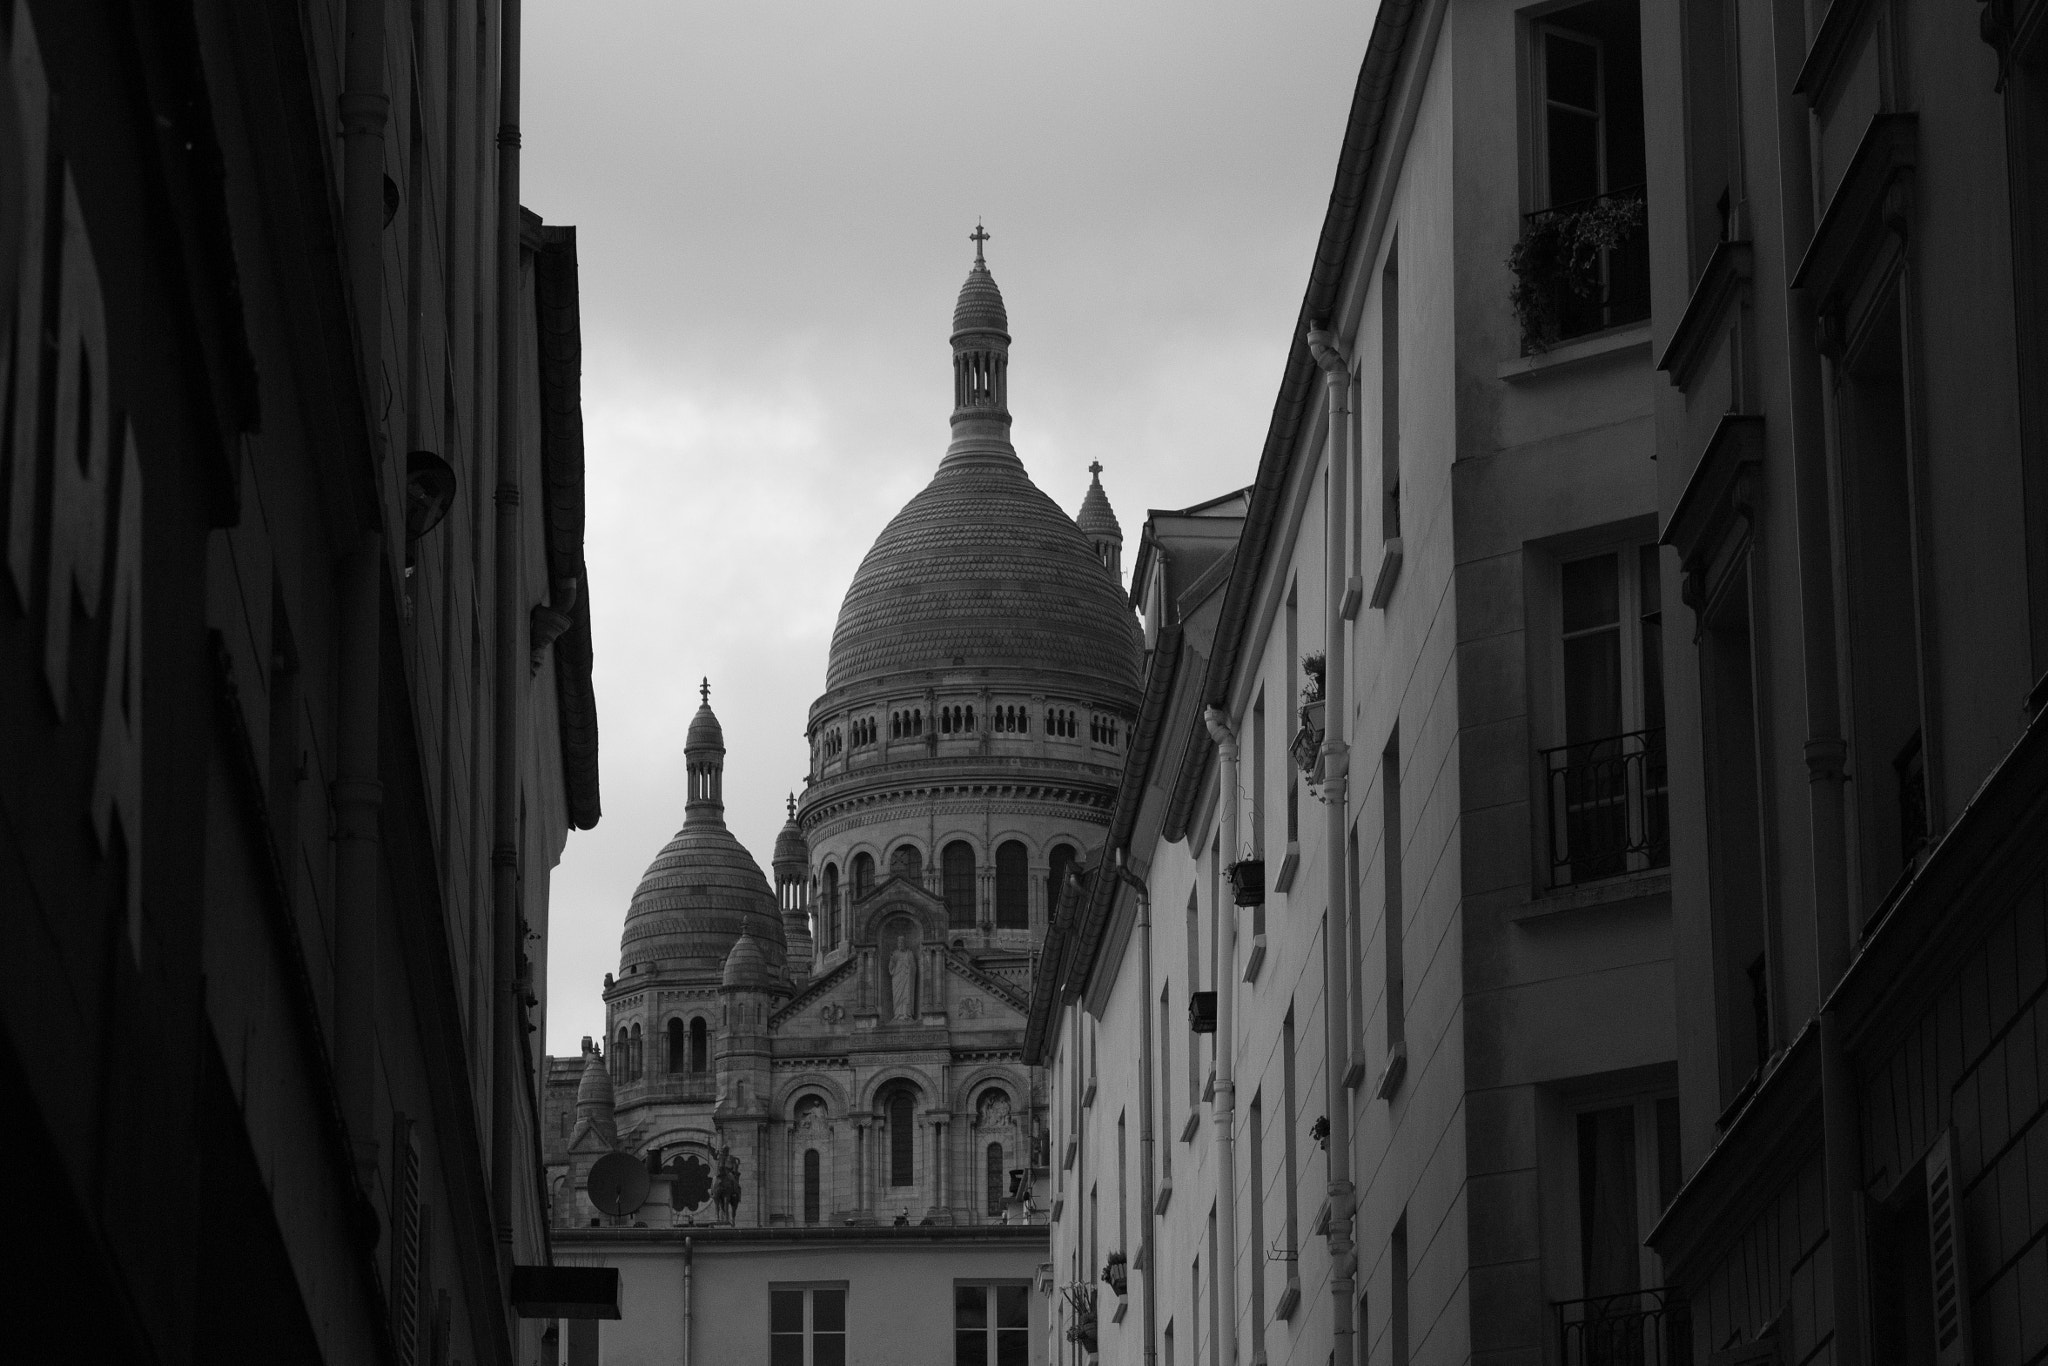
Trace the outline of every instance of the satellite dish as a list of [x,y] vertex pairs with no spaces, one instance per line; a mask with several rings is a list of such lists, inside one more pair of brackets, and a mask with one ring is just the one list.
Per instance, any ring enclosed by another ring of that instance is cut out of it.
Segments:
[[650,1177],[644,1164],[631,1154],[616,1150],[600,1157],[589,1172],[587,1192],[592,1203],[604,1213],[618,1217],[634,1212],[646,1201],[650,1190]]

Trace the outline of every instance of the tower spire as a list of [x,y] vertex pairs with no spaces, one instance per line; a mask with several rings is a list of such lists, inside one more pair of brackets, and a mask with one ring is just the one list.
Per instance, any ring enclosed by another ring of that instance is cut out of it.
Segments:
[[983,246],[992,237],[979,221],[969,239],[975,246],[975,259],[957,300],[951,337],[955,376],[955,407],[950,421],[954,429],[953,452],[997,453],[1014,458],[1009,442],[1010,416],[1007,409],[1007,361],[1010,339],[1003,297],[987,267]]

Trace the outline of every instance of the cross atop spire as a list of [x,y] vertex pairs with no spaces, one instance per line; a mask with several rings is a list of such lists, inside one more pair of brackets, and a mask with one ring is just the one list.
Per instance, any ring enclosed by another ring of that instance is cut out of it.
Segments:
[[1088,468],[1095,482],[1099,484],[1099,476],[1103,467],[1099,461],[1093,461]]
[[983,244],[993,236],[987,232],[978,219],[975,232],[970,235],[970,240],[976,244],[976,265],[984,265]]
[[787,802],[787,809],[790,820],[794,819],[795,804],[793,792],[788,795]]
[[708,676],[706,676],[700,685],[700,698],[705,705],[708,705]]

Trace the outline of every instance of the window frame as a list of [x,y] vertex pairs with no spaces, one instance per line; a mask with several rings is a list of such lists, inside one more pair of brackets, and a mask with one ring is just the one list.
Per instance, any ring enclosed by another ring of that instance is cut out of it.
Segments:
[[[1022,1360],[1029,1363],[1033,1330],[1031,1322],[1032,1282],[1027,1278],[960,1278],[953,1281],[954,1300],[953,1317],[954,1363],[961,1364],[962,1336],[979,1330],[984,1336],[984,1345],[979,1366],[995,1366],[1002,1359],[1000,1345],[1004,1333],[1015,1334],[1014,1340],[1021,1343]],[[983,1290],[983,1324],[980,1330],[960,1327],[961,1293],[973,1290]],[[1001,1300],[997,1293],[1002,1290],[1016,1291],[1023,1307],[1023,1323],[1006,1325],[999,1322]]]
[[[769,1362],[774,1363],[776,1338],[796,1336],[785,1331],[778,1333],[774,1326],[775,1298],[778,1293],[800,1293],[802,1297],[801,1359],[797,1366],[828,1366],[817,1361],[817,1337],[836,1336],[839,1340],[838,1366],[843,1366],[847,1359],[848,1315],[850,1296],[850,1281],[771,1281],[768,1286]],[[835,1334],[830,1329],[821,1335],[815,1327],[815,1297],[820,1291],[837,1293],[840,1297],[840,1328]]]

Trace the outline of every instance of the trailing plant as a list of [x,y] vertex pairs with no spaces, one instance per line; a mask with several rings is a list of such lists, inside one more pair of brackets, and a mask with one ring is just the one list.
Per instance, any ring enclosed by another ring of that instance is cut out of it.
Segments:
[[1524,351],[1541,352],[1559,340],[1559,300],[1565,291],[1581,299],[1596,300],[1600,297],[1602,256],[1630,241],[1641,231],[1646,220],[1646,205],[1640,194],[1610,194],[1595,199],[1578,208],[1537,215],[1528,220],[1506,263],[1517,278],[1509,297],[1521,328]]
[[1320,700],[1324,695],[1326,661],[1324,652],[1316,651],[1302,655],[1301,660],[1305,680],[1300,690],[1301,702],[1306,703]]

